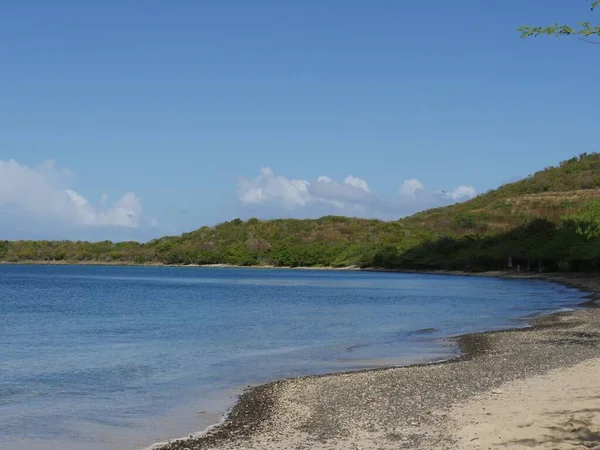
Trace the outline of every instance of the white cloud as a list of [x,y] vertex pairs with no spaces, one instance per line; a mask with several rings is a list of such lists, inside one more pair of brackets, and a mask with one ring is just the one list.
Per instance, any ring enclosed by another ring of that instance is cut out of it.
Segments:
[[458,201],[464,200],[472,198],[476,196],[476,192],[474,187],[470,186],[461,185],[452,190],[448,192],[444,192],[444,197]]
[[289,179],[282,176],[276,176],[272,169],[264,166],[260,171],[260,175],[256,178],[251,180],[241,179],[238,184],[238,196],[242,205],[265,204],[278,205],[290,210],[316,203],[326,203],[340,209],[345,207],[347,203],[355,203],[363,200],[367,197],[372,197],[369,187],[365,180],[351,176],[346,177],[343,183],[334,182],[330,177],[321,176],[312,184],[306,180],[294,179]]
[[366,192],[370,192],[370,189],[366,181],[362,179],[349,175],[344,179],[344,183],[353,187],[364,190]]
[[73,218],[77,224],[94,226],[114,226],[130,228],[138,228],[140,225],[142,209],[140,200],[135,194],[130,192],[125,194],[114,206],[103,211],[98,211],[92,207],[88,201],[76,192],[67,189],[67,194],[72,202],[75,206]]
[[349,175],[340,183],[334,181],[330,178],[326,176],[319,177],[315,183],[308,183],[310,197],[312,201],[327,203],[332,205],[339,209],[343,208],[350,204],[356,205],[361,203],[374,201],[377,198],[370,192],[370,188],[365,180]]
[[[423,184],[415,178],[408,179],[399,187],[399,195],[384,199],[372,192],[366,180],[349,175],[340,183],[325,175],[319,176],[314,182],[277,176],[271,168],[264,167],[257,178],[249,180],[241,179],[238,183],[238,197],[242,205],[254,214],[270,216],[293,215],[292,211],[297,212],[298,217],[315,216],[335,213],[349,215],[393,219],[425,209],[448,204],[451,200],[458,201],[475,196],[475,189],[469,186],[460,186],[448,192],[427,192]],[[286,212],[280,211],[276,208],[284,208]]]
[[400,194],[406,196],[415,196],[417,192],[424,190],[424,185],[418,180],[414,178],[410,179],[406,179],[399,189]]
[[[110,207],[96,208],[83,196],[65,186],[72,175],[68,170],[56,168],[52,161],[46,162],[36,168],[31,168],[14,160],[0,161],[0,213],[6,217],[35,219],[42,229],[50,224],[61,224],[65,226],[102,227],[115,227],[135,229],[149,223],[156,223],[143,217],[140,199],[132,192],[127,193]],[[107,196],[103,194],[101,203],[107,202]]]
[[260,175],[253,180],[240,180],[238,188],[238,193],[240,201],[243,205],[266,203],[274,201],[279,202],[287,209],[292,209],[296,207],[305,205],[309,200],[309,195],[308,191],[309,183],[303,180],[291,179],[275,175],[271,168],[261,168]]

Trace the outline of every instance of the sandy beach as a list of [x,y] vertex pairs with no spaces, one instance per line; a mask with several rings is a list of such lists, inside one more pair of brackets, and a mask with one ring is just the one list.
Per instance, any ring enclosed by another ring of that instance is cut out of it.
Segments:
[[456,427],[457,448],[468,449],[511,448],[567,449],[580,448],[600,448],[600,384],[597,377],[600,372],[600,359],[592,359],[569,368],[552,370],[545,374],[511,382],[503,386],[501,390],[489,392],[475,396],[471,399],[452,408],[449,414]]
[[471,334],[456,338],[462,352],[462,357],[441,363],[289,379],[258,386],[243,393],[225,422],[199,437],[174,441],[162,446],[161,450],[208,449],[451,449],[600,448],[600,384],[597,380],[600,367],[600,308],[594,308],[600,285],[594,274],[530,276],[581,288],[591,293],[587,308],[569,312],[562,312],[538,318],[526,329]]

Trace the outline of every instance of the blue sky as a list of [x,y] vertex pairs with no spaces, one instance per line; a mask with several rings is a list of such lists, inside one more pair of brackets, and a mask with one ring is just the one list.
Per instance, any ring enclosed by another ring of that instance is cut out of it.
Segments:
[[586,0],[424,1],[192,1],[22,1],[3,5],[0,24],[0,238],[146,239],[163,234],[175,234],[236,217],[312,217],[324,214],[345,214],[394,219],[424,208],[463,200],[582,152],[597,151],[597,79],[600,62],[598,47],[570,38],[519,39],[518,25],[594,20],[600,12],[591,13]]

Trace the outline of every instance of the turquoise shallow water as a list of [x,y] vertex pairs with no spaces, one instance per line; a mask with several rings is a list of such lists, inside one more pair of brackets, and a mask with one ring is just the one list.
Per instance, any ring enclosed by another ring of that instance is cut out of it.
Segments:
[[441,359],[454,355],[457,349],[440,338],[461,333],[527,325],[527,317],[575,305],[584,295],[576,290],[536,281],[384,273],[299,270],[58,266],[0,266],[0,449],[135,449],[200,430],[217,420],[244,386],[284,377]]

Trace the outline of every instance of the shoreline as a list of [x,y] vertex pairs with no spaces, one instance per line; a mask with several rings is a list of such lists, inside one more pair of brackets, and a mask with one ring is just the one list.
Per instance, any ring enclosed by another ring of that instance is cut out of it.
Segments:
[[29,266],[39,265],[40,266],[102,266],[125,267],[151,267],[202,268],[220,268],[224,269],[233,268],[256,269],[279,269],[302,270],[317,270],[340,271],[352,271],[371,270],[361,268],[357,266],[342,266],[338,267],[332,266],[299,266],[295,267],[289,266],[261,265],[250,265],[246,266],[242,265],[226,264],[167,264],[159,262],[139,263],[115,261],[80,261],[76,262],[72,261],[56,260],[42,260],[38,261],[18,261],[14,262],[8,261],[0,261],[0,265]]
[[[520,272],[504,270],[500,270],[477,272],[471,272],[459,270],[425,269],[391,269],[380,267],[362,267],[354,265],[348,266],[286,266],[264,265],[252,265],[248,266],[228,264],[167,264],[158,262],[144,263],[87,261],[74,262],[70,261],[45,260],[47,261],[20,261],[16,262],[0,261],[0,266],[92,266],[123,267],[198,268],[232,269],[283,270],[345,271],[366,272],[412,274],[450,276],[483,277],[511,279],[535,279],[552,282],[584,291],[588,291],[587,284],[572,281],[573,279],[582,280],[593,276],[598,272]],[[596,295],[600,300],[600,286],[597,293],[590,292],[590,295]]]
[[[506,353],[520,338],[547,335],[549,329],[556,333],[568,333],[571,327],[594,326],[589,314],[600,320],[600,312],[594,308],[600,298],[600,280],[594,280],[594,274],[555,274],[494,272],[472,273],[441,271],[401,271],[405,273],[415,273],[521,279],[534,279],[568,286],[587,293],[584,301],[573,306],[587,307],[573,311],[544,314],[531,320],[529,327],[488,331],[452,337],[446,340],[457,342],[461,355],[441,361],[403,366],[383,367],[282,379],[248,388],[241,393],[237,401],[220,422],[201,432],[148,447],[155,450],[210,449],[235,449],[241,441],[247,449],[304,448],[353,448],[354,442],[362,442],[357,448],[371,448],[370,443],[377,442],[373,448],[394,448],[451,448],[452,434],[441,422],[434,426],[423,427],[425,415],[416,414],[420,419],[403,417],[402,408],[394,414],[399,417],[389,423],[396,432],[372,431],[373,426],[358,436],[351,428],[364,428],[373,412],[359,404],[352,405],[339,396],[333,399],[344,404],[344,410],[332,410],[320,395],[310,396],[311,392],[323,385],[345,385],[344,390],[350,389],[354,397],[365,397],[364,389],[377,390],[377,381],[371,378],[402,378],[412,372],[453,372],[444,368],[474,365]],[[475,382],[477,389],[463,389],[471,395],[464,397],[462,388],[452,394],[456,397],[450,406],[488,390],[504,382],[528,377],[551,369],[562,368],[600,356],[600,348],[596,354],[595,347],[600,346],[600,326],[598,331],[581,333],[570,345],[594,347],[593,354],[580,355],[573,360],[538,361],[538,369],[522,374],[517,367],[513,367],[514,374],[498,372],[495,377],[487,377],[488,389],[482,389],[486,383]],[[418,383],[412,394],[419,400],[426,393]],[[339,423],[348,419],[348,415],[354,416],[352,427],[342,427]],[[522,361],[537,355],[520,353]],[[435,410],[446,410],[439,398]],[[456,384],[458,378],[446,377],[446,381]],[[444,417],[434,411],[428,411],[435,418]],[[385,416],[375,421],[380,425],[386,422]],[[424,434],[413,428],[428,429]],[[298,420],[300,410],[306,416]],[[453,396],[443,394],[443,400]],[[327,410],[329,414],[322,414],[319,410]],[[366,386],[364,378],[370,379]]]

